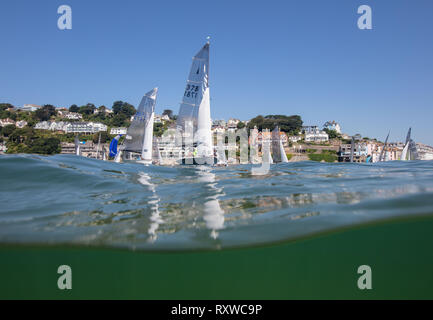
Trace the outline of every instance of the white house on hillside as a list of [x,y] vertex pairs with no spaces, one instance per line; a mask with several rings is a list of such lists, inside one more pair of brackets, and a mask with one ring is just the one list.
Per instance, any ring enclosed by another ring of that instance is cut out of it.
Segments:
[[341,128],[339,124],[333,120],[332,121],[328,121],[323,125],[323,129],[333,130],[340,134],[341,134]]

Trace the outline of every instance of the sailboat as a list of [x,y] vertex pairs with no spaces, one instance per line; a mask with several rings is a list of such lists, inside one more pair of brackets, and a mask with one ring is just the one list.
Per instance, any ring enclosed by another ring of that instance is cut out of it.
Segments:
[[[193,58],[192,64],[187,82],[186,87],[178,115],[177,124],[178,129],[184,134],[186,140],[186,135],[190,133],[188,129],[192,126],[192,144],[193,150],[192,154],[187,154],[182,158],[178,160],[178,164],[214,164],[218,161],[214,155],[211,128],[210,105],[209,78],[209,50],[210,44],[209,40]],[[187,147],[184,142],[183,147]]]
[[120,162],[121,150],[118,150],[118,142],[120,138],[123,135],[119,134],[121,135],[117,135],[115,138],[114,137],[110,143],[109,150],[109,157],[115,157],[114,161],[116,162]]
[[145,164],[151,164],[153,157],[153,134],[154,112],[158,88],[154,88],[143,96],[133,120],[127,132],[122,150],[128,152],[140,153],[142,159],[137,162]]
[[420,159],[418,153],[415,141],[411,139],[411,128],[409,128],[406,139],[405,145],[402,152],[401,159],[403,161],[414,160],[418,160]]
[[160,153],[158,141],[155,139],[153,139],[152,154],[153,163],[157,164],[161,164],[163,160],[162,161],[161,153]]
[[385,151],[385,150],[387,146],[389,136],[390,132],[389,131],[385,141],[384,145],[379,157],[379,162],[380,162],[384,161]]
[[273,151],[272,152],[274,156],[275,162],[284,162],[282,163],[288,162],[287,156],[284,149],[283,144],[281,139],[280,130],[278,126],[276,126],[273,131],[272,134],[272,147]]

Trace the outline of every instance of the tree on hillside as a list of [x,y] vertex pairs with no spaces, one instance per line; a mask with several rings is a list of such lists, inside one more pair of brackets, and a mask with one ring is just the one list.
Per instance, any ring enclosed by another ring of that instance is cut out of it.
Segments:
[[162,114],[162,116],[167,115],[171,120],[173,117],[173,111],[170,109],[165,109]]
[[52,105],[46,104],[48,105],[45,105],[41,108],[35,111],[35,115],[38,120],[42,121],[46,121],[50,119],[52,117],[50,116],[55,116],[57,112],[56,111],[55,107]]
[[35,138],[35,132],[33,128],[25,127],[23,128],[15,128],[13,132],[9,135],[9,141],[19,144],[20,143],[25,143]]
[[102,131],[94,134],[92,140],[94,143],[98,143],[99,139],[99,134],[101,137],[100,143],[105,143],[111,139],[106,131]]
[[129,124],[127,115],[122,114],[118,114],[111,118],[110,125],[114,127],[123,127],[128,125]]
[[107,108],[103,105],[102,105],[98,108],[98,112],[100,113],[104,113],[105,114]]
[[268,115],[264,117],[260,115],[250,120],[247,127],[249,129],[253,129],[255,125],[260,130],[264,129],[268,129],[273,130],[277,126],[279,126],[281,131],[285,132],[289,134],[297,134],[301,130],[303,122],[300,116],[298,115],[287,116],[283,115]]
[[69,111],[69,112],[73,112],[75,113],[79,112],[80,109],[79,108],[76,104],[74,104],[70,106]]
[[115,115],[119,114],[123,114],[130,117],[131,116],[133,116],[136,112],[136,110],[134,106],[126,102],[120,101],[116,101],[115,103],[114,101],[112,108],[113,112]]
[[0,111],[4,111],[10,108],[13,108],[14,106],[8,103],[0,103]]
[[90,103],[87,103],[89,104],[80,107],[78,112],[82,114],[90,115],[93,114],[96,108],[94,104]]
[[29,145],[29,152],[31,153],[44,154],[49,154],[47,155],[59,153],[61,152],[60,140],[57,138],[52,137],[48,138],[46,138],[38,137],[30,142]]
[[246,127],[245,123],[241,121],[239,121],[237,125],[237,129],[241,129],[245,127]]
[[13,132],[16,128],[15,125],[6,125],[6,126],[2,128],[2,135],[6,137],[9,137]]
[[340,136],[336,130],[332,130],[325,128],[323,131],[327,133],[329,137],[329,139],[333,139],[341,137]]

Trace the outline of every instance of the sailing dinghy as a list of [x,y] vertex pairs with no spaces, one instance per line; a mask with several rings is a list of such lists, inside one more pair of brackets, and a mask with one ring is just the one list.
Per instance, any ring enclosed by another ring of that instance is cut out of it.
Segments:
[[154,147],[153,138],[154,111],[155,107],[158,88],[154,88],[143,96],[133,120],[127,131],[123,148],[125,152],[139,153],[142,158],[136,162],[146,164],[152,164]]
[[385,161],[385,149],[387,148],[388,140],[390,132],[389,131],[385,141],[383,148],[381,151],[379,158],[379,162]]
[[415,141],[411,139],[411,128],[409,128],[409,130],[407,134],[405,145],[402,152],[401,159],[402,161],[415,160],[419,160],[420,158],[418,154],[418,153]]
[[[217,163],[217,158],[214,154],[211,128],[210,105],[209,80],[209,42],[207,42],[197,54],[193,58],[192,64],[187,82],[186,87],[180,108],[177,123],[178,129],[185,135],[189,131],[187,127],[192,126],[192,144],[193,150],[192,154],[185,154],[182,158],[178,160],[179,164],[192,164],[196,165],[203,164],[210,164],[212,165]],[[182,146],[185,148],[185,144]]]

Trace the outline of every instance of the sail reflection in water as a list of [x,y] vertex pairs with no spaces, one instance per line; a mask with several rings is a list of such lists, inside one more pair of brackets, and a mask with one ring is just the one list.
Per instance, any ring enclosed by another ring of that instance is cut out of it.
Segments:
[[205,197],[203,205],[203,218],[206,224],[206,227],[211,230],[211,237],[215,239],[218,237],[218,230],[224,229],[224,212],[221,208],[218,198],[223,194],[223,188],[218,188],[217,185],[214,172],[213,174],[210,168],[206,166],[197,166],[197,172],[199,176],[198,181],[200,182],[204,182],[207,195]]
[[148,229],[149,239],[150,242],[155,242],[157,238],[157,234],[156,232],[158,229],[160,224],[164,223],[164,220],[160,217],[159,205],[160,199],[157,194],[155,185],[150,181],[151,179],[149,175],[143,172],[139,172],[139,177],[138,181],[149,189],[153,193],[149,198],[148,203],[150,206],[150,213],[151,211],[150,219],[151,223]]

